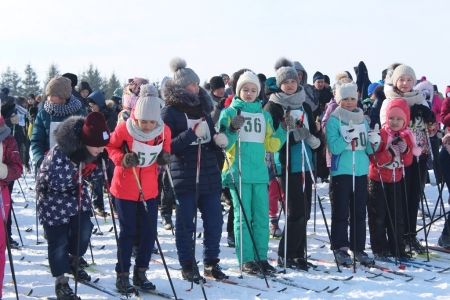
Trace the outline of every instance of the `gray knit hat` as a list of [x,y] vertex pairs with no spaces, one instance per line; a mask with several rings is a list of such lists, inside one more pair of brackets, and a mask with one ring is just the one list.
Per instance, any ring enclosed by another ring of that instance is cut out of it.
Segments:
[[173,79],[174,82],[179,85],[183,87],[183,88],[191,84],[196,83],[200,83],[200,80],[198,76],[192,69],[188,68],[186,68],[187,64],[185,60],[181,58],[175,58],[171,60],[170,65],[171,70],[174,72]]
[[410,75],[413,79],[413,85],[417,84],[416,83],[416,76],[414,71],[410,66],[404,65],[400,65],[396,67],[392,74],[391,81],[392,85],[395,86],[397,82],[402,75]]
[[71,80],[65,77],[59,76],[58,76],[51,79],[46,88],[46,96],[50,95],[59,97],[63,99],[69,99],[71,96],[72,88],[71,84]]
[[344,81],[345,80],[341,80],[337,82],[336,82],[335,86],[336,90],[335,99],[337,104],[339,104],[341,100],[348,98],[358,99],[357,94],[357,87],[356,83],[352,81],[347,83],[342,81]]
[[292,79],[296,81],[299,86],[301,84],[300,83],[296,69],[293,66],[292,62],[285,58],[281,58],[276,62],[275,66],[276,74],[276,84],[278,88],[280,88],[283,82],[288,79]]
[[158,96],[158,92],[156,88],[151,84],[140,85],[140,97],[134,109],[134,113],[135,119],[142,120],[153,120],[161,123],[161,100]]

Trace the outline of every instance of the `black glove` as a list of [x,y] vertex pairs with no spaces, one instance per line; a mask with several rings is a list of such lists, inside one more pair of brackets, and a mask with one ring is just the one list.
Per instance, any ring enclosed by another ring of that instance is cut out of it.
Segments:
[[170,164],[172,160],[172,158],[171,154],[163,150],[162,150],[157,157],[156,161],[158,165],[163,166]]
[[137,154],[133,152],[131,152],[125,154],[121,162],[123,167],[125,168],[134,167],[138,165],[139,164],[139,160]]
[[77,150],[72,154],[69,156],[70,160],[77,166],[82,162],[87,159],[87,155],[85,149],[81,148]]
[[432,112],[429,107],[426,106],[421,104],[416,104],[410,107],[411,114],[411,119],[413,119],[414,121],[415,118],[420,116],[421,117],[425,120],[429,119]]
[[217,104],[216,107],[217,109],[222,110],[224,107],[225,109],[225,104],[226,98],[222,98]]
[[105,165],[106,164],[108,163],[109,155],[108,157],[108,152],[105,150],[97,156],[99,162],[101,163],[102,159],[105,161]]

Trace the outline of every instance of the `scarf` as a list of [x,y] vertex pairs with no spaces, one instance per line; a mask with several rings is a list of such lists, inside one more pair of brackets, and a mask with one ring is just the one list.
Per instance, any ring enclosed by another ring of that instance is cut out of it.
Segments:
[[48,101],[45,102],[44,107],[45,111],[50,115],[52,116],[63,117],[68,115],[72,115],[79,111],[82,107],[82,105],[81,101],[76,98],[72,95],[71,95],[70,99],[64,104],[55,104]]
[[164,124],[162,121],[158,122],[156,127],[150,132],[148,133],[144,133],[139,127],[137,123],[137,121],[135,121],[131,118],[129,118],[126,122],[126,126],[129,134],[135,139],[139,141],[147,142],[151,140],[152,140],[158,136],[163,132]]
[[347,124],[351,121],[356,125],[363,123],[364,119],[364,115],[362,109],[358,108],[357,108],[353,111],[349,111],[338,106],[331,115],[337,118],[341,121]]
[[6,137],[11,133],[11,129],[8,126],[4,125],[1,127],[0,128],[0,142],[3,142]]
[[385,94],[387,99],[394,99],[401,98],[405,99],[410,107],[416,104],[421,104],[425,98],[424,94],[423,93],[419,91],[413,90],[410,92],[408,92],[400,94],[397,93],[393,90],[385,90]]
[[305,101],[305,92],[302,86],[299,86],[297,92],[293,93],[295,94],[287,95],[286,93],[282,92],[273,93],[269,96],[269,100],[282,106],[286,111],[289,106],[292,109],[296,109],[302,106],[302,105]]

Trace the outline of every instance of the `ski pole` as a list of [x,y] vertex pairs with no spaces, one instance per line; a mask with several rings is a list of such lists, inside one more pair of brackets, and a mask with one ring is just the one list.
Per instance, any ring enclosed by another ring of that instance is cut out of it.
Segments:
[[407,224],[408,228],[407,233],[408,238],[409,252],[412,256],[412,247],[411,238],[410,227],[411,227],[409,215],[408,192],[407,194],[407,192],[405,171],[404,161],[403,158],[401,158],[402,168],[403,179],[404,187],[404,192],[405,194],[403,199],[405,199],[405,205],[407,220]]
[[[302,190],[303,194],[304,210],[304,219],[305,237],[304,235],[305,243],[305,249],[304,247],[305,255],[305,261],[307,265],[307,256],[308,258],[307,251],[307,236],[306,238],[307,232],[307,216],[306,218],[307,210],[307,206],[306,197],[305,190],[306,192],[305,186],[306,182],[305,177],[305,155],[307,158],[307,153],[304,140],[301,140],[302,154],[301,152],[302,168]],[[299,127],[303,127],[305,114],[303,113],[299,121]]]
[[25,175],[25,173],[22,173],[22,177],[26,185],[26,186],[29,190],[33,190],[30,186],[29,188]]
[[[421,191],[420,194],[420,199],[422,212],[422,220],[424,227],[426,223],[425,219],[424,206],[424,201],[423,196]],[[421,171],[420,167],[419,156],[417,156],[417,161],[419,173],[418,171],[420,188],[422,189],[422,180]],[[426,230],[424,230],[425,241],[426,245],[427,260],[426,262],[430,261],[429,260],[428,241],[428,235]],[[416,233],[417,235],[417,230]]]
[[38,216],[38,200],[36,197],[35,204],[36,204],[35,207],[35,211],[36,227],[36,245],[39,245],[43,243],[39,241],[38,233],[39,229]]
[[[354,138],[351,142],[352,154],[352,182],[353,204],[353,236],[354,240],[353,259],[353,273],[356,273],[356,251],[357,253],[356,246],[356,207],[355,186],[355,174],[356,170],[355,163],[355,140]],[[349,127],[352,132],[353,130],[353,123],[354,122],[350,121]]]
[[75,277],[75,288],[74,290],[75,298],[78,299],[77,296],[78,278],[79,262],[80,241],[81,229],[81,222],[82,204],[81,206],[82,200],[82,177],[83,163],[81,162],[79,163],[78,180],[78,227],[77,246],[76,265],[74,277]]
[[[195,253],[193,252],[192,241],[192,240],[188,233],[185,221],[183,216],[181,207],[174,185],[169,167],[165,164],[165,168],[169,181],[172,191],[176,207],[176,211],[178,215],[180,218],[188,245],[191,255],[192,263],[196,265],[197,266],[197,262],[195,257]],[[200,279],[199,281],[202,291],[204,298],[207,299],[203,284],[203,281],[201,277],[199,272],[198,267],[196,269],[198,275]]]
[[[23,246],[23,242],[22,237],[20,231],[20,230],[16,217],[13,207],[13,205],[11,202],[10,206],[10,210],[11,208],[12,215],[14,219],[15,223],[18,233],[21,243],[22,248]],[[9,239],[9,236],[8,237]]]
[[[170,285],[174,295],[175,299],[178,299],[176,294],[170,274],[168,270],[162,250],[159,241],[157,234],[157,231],[154,225],[151,221],[151,216],[149,211],[147,205],[145,197],[143,193],[142,187],[138,176],[135,167],[132,167],[132,169],[136,182],[138,186],[140,198],[142,199],[143,205],[147,214],[148,220],[148,222],[153,233],[155,237],[155,241],[156,241],[159,252],[164,265],[165,270],[169,280]],[[129,150],[128,146],[124,140],[123,146],[126,153],[130,153],[130,148]]]
[[[118,237],[118,233],[115,219],[113,211],[113,205],[111,197],[109,182],[107,176],[106,167],[104,159],[102,159],[102,166],[103,172],[105,179],[105,183],[107,190],[108,198],[110,206],[111,215],[115,236],[115,238],[118,256],[119,263],[121,268],[121,272],[124,273],[124,269],[123,264],[121,252]],[[120,277],[122,282],[123,284],[123,278],[122,273]],[[126,298],[128,298],[128,292],[126,292]],[[92,252],[92,247],[91,250]]]
[[[195,203],[194,225],[193,240],[194,238],[193,247],[193,252],[195,253],[196,244],[196,240],[197,236],[196,237],[197,223],[198,208],[199,190],[199,180],[200,176],[201,150],[202,145],[201,142],[201,138],[197,138],[198,148],[197,155],[196,176],[196,182]],[[194,274],[195,272],[194,267],[195,269],[195,264],[192,264],[192,273]],[[193,289],[194,280],[191,283],[191,289]],[[205,117],[204,119],[203,117],[201,122],[205,122]]]
[[27,198],[26,197],[24,192],[20,183],[20,180],[17,180],[18,183],[21,191],[23,195],[26,202],[28,202]]
[[[240,129],[238,129],[238,168],[239,190],[239,195],[242,195],[242,179],[241,158],[241,138]],[[243,233],[242,226],[242,216],[243,208],[241,204],[239,207],[239,222],[240,244],[240,257],[242,261],[243,253],[243,241],[242,237]],[[240,267],[240,277],[238,278],[242,279],[243,277],[243,265],[241,262]],[[239,108],[237,111],[237,115],[241,115],[241,111]],[[250,226],[249,228],[248,226],[249,230],[250,232]]]
[[[288,235],[287,237],[288,231],[288,212],[289,190],[288,191],[289,184],[289,165],[290,157],[289,153],[290,147],[289,142],[290,128],[289,124],[287,124],[286,131],[286,141],[285,145],[286,149],[286,161],[285,176],[286,180],[285,185],[285,216],[284,239],[284,269],[282,273],[286,274],[287,264],[287,241]],[[292,107],[288,106],[286,112],[286,116],[289,116],[291,108]]]
[[[3,199],[2,195],[2,191],[0,189],[0,202],[1,210],[3,221],[4,228],[6,236],[6,243],[11,272],[12,277],[14,285],[16,295],[16,299],[19,300],[18,293],[17,283],[15,275],[13,260],[10,242],[8,229],[7,225],[6,216]],[[10,206],[12,207],[11,204],[10,202]]]
[[[222,152],[224,156],[232,183],[233,183],[234,189],[237,195],[238,201],[241,208],[243,208],[243,203],[239,192],[236,183],[231,167],[231,165],[227,155],[224,147],[222,147]],[[253,233],[250,226],[246,213],[244,209],[242,209],[242,213],[247,226],[254,250],[255,253],[259,262],[261,262],[261,260],[258,249],[257,250],[256,244]],[[257,264],[262,273],[268,288],[270,287],[267,280],[266,276],[261,263]],[[220,134],[219,133],[216,127],[216,134]],[[237,113],[240,113],[239,109]],[[241,258],[242,260],[242,255]]]

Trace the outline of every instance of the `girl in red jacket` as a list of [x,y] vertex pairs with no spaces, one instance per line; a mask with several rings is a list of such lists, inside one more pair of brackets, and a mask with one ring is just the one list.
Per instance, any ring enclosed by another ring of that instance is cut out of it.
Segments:
[[[115,196],[120,228],[119,243],[122,262],[118,261],[115,268],[117,273],[116,286],[121,293],[136,293],[136,289],[129,284],[129,271],[134,237],[136,233],[136,210],[139,212],[142,224],[141,229],[141,240],[135,261],[132,284],[143,290],[152,290],[156,288],[146,277],[155,239],[152,228],[148,222],[152,222],[153,228],[157,229],[157,203],[156,198],[158,194],[158,165],[165,165],[170,163],[170,152],[171,134],[170,130],[162,121],[160,111],[160,100],[156,88],[148,83],[140,88],[140,98],[131,113],[131,117],[125,122],[119,124],[111,136],[110,144],[106,148],[110,157],[116,166],[112,182],[111,193]],[[135,175],[137,174],[149,213],[146,212]]]
[[[5,212],[5,216],[8,216],[10,208],[10,194],[8,188],[8,184],[15,180],[19,179],[22,173],[22,163],[15,138],[11,135],[11,131],[9,127],[5,125],[5,120],[0,115],[0,187],[2,195],[1,195]],[[0,283],[2,283],[0,287],[0,299],[2,296],[2,289],[4,276],[6,241],[6,235],[1,212],[0,215]]]
[[[387,121],[384,126],[380,131],[381,140],[378,148],[374,155],[370,155],[369,180],[369,194],[368,209],[370,238],[372,250],[375,257],[380,259],[396,255],[400,257],[407,257],[403,236],[404,232],[404,226],[402,208],[402,197],[403,187],[401,183],[403,176],[402,168],[408,166],[412,163],[413,155],[420,155],[420,148],[417,148],[415,138],[413,134],[407,127],[410,121],[410,110],[407,102],[403,99],[394,99],[389,104],[387,108]],[[395,244],[395,236],[397,244]]]

